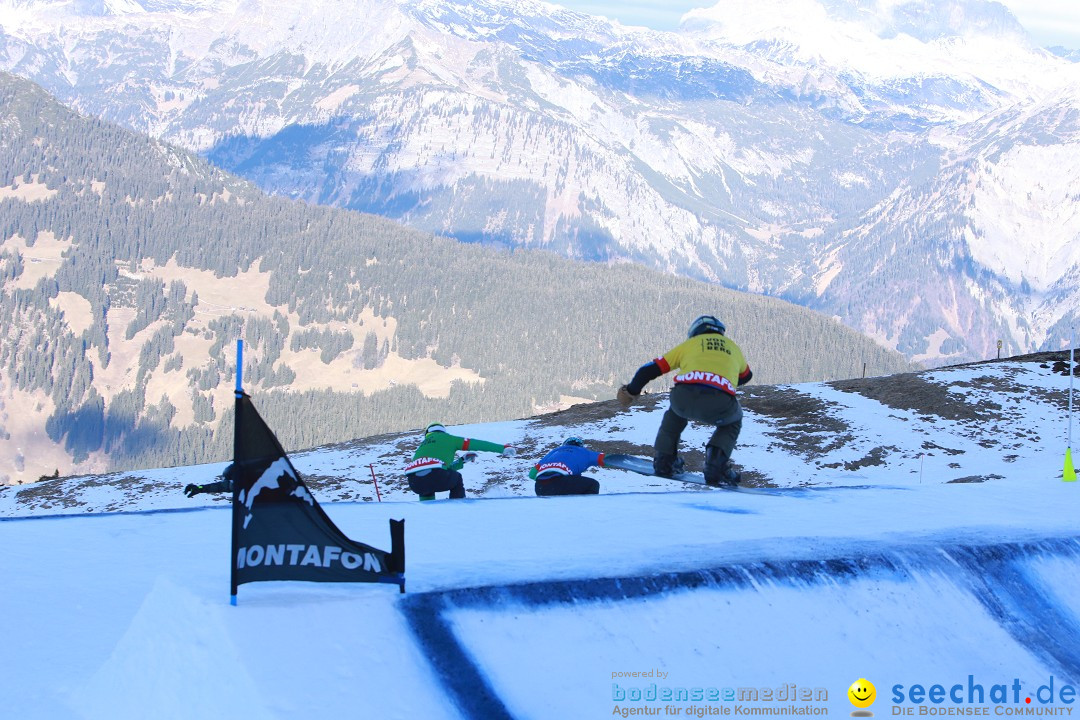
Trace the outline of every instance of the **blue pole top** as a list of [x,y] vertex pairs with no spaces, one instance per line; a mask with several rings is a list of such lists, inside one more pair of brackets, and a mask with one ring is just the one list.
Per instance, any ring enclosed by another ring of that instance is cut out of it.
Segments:
[[237,395],[242,394],[242,367],[243,345],[243,339],[237,339],[236,364],[236,384],[235,391]]

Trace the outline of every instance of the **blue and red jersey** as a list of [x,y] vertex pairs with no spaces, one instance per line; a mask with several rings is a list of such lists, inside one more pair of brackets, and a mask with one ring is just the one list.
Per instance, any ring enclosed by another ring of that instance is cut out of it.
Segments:
[[604,467],[604,455],[577,445],[561,445],[546,454],[530,471],[529,476],[534,479],[543,476],[568,475],[580,475],[591,467],[595,466]]

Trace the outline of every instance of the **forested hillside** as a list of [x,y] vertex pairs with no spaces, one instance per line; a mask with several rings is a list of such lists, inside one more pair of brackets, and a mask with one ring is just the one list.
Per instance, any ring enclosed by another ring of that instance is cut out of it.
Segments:
[[79,117],[26,80],[0,73],[0,311],[4,320],[0,343],[0,475],[7,483],[35,480],[42,474],[196,463],[227,458],[231,449],[230,411],[235,339],[246,338],[245,384],[288,449],[425,425],[430,420],[458,423],[522,417],[582,399],[606,398],[642,364],[681,340],[691,319],[705,311],[721,316],[750,359],[758,383],[785,383],[889,373],[910,368],[904,359],[822,315],[775,299],[748,295],[631,266],[574,262],[539,252],[507,252],[430,236],[373,216],[272,198],[187,153],[96,120]]

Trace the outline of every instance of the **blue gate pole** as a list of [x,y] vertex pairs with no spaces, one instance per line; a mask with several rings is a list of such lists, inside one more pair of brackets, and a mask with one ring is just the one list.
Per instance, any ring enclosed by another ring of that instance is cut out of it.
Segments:
[[[243,340],[238,338],[236,353],[236,376],[235,395],[238,405],[243,393],[242,388],[242,374]],[[232,579],[231,586],[230,603],[233,607],[237,605],[237,587],[235,581],[235,568],[236,558],[231,556],[230,561]],[[235,518],[232,521],[233,530],[232,547],[231,553],[235,551],[236,545],[236,541]],[[236,504],[235,488],[233,491],[233,503]],[[234,434],[236,433],[235,424],[238,418],[234,416]],[[234,450],[234,464],[235,462],[235,448]],[[235,513],[235,506],[232,511]]]

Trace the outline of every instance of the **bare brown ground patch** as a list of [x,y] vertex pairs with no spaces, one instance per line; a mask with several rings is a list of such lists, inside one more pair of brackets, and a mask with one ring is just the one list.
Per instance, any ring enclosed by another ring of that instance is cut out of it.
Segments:
[[[118,482],[119,472],[102,475],[86,476],[75,478],[61,477],[44,480],[14,488],[16,498],[19,503],[37,509],[61,509],[76,510],[88,504],[81,500],[83,491],[94,488],[103,487],[123,488],[127,492],[145,492],[156,489],[157,485],[144,480],[140,483],[141,478],[125,478],[122,483]],[[103,508],[95,508],[95,511],[110,511],[123,509],[124,502],[114,502]]]
[[774,438],[781,449],[798,454],[809,459],[822,456],[845,445],[855,438],[851,427],[840,419],[832,415],[835,405],[805,394],[789,386],[763,386],[755,388],[748,388],[744,393],[742,404],[748,410],[758,415],[773,418],[777,430],[767,433]]
[[[1001,405],[992,402],[968,403],[963,394],[951,393],[943,384],[930,382],[915,373],[906,373],[884,378],[860,379],[829,382],[830,386],[841,391],[855,393],[874,400],[889,408],[910,411],[925,415],[931,415],[958,422],[967,421],[985,422],[995,419],[1001,411]],[[977,380],[981,387],[995,379],[988,376]],[[957,382],[956,386],[974,384]]]
[[979,475],[967,476],[947,481],[947,484],[966,483],[980,483],[992,480],[1004,479],[1004,476],[993,474],[983,476]]
[[[18,502],[34,507],[46,509],[59,508],[76,508],[82,504],[72,499],[74,489],[68,479],[62,478],[40,481],[29,485],[19,486],[15,493]],[[94,484],[99,485],[109,484],[103,480],[110,476],[102,476],[102,481]]]
[[[565,409],[531,418],[533,425],[540,427],[562,426],[567,427],[585,423],[594,423],[612,419],[624,412],[620,404],[614,400],[577,404]],[[644,393],[636,401],[634,407],[640,409],[652,410],[661,400],[666,401],[666,396],[662,397],[654,394]]]

